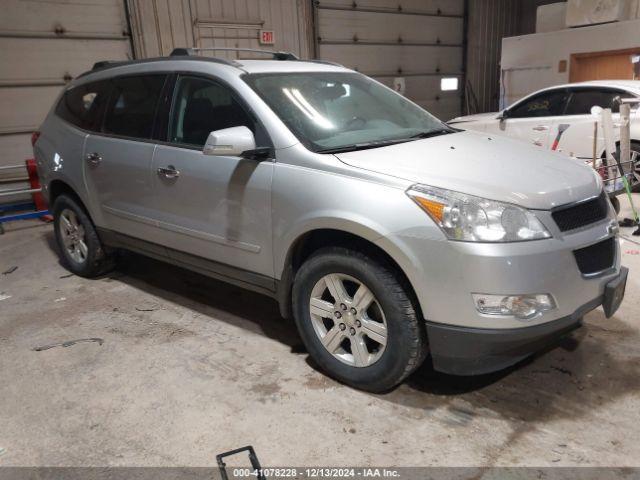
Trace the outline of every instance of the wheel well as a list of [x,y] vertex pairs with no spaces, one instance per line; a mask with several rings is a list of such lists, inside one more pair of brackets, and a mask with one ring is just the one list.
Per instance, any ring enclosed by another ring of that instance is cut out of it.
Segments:
[[49,186],[49,204],[52,208],[55,202],[55,201],[61,194],[65,194],[70,196],[80,202],[80,205],[84,207],[84,205],[80,198],[73,189],[73,188],[63,181],[61,180],[53,180]]
[[380,262],[394,271],[398,279],[406,290],[416,309],[417,313],[421,316],[420,306],[410,281],[396,261],[381,248],[365,238],[341,230],[325,229],[317,229],[309,232],[298,238],[290,249],[286,259],[284,271],[278,287],[278,298],[281,314],[286,318],[292,318],[291,305],[291,292],[294,278],[298,270],[307,259],[320,249],[328,247],[341,247],[359,251]]
[[[630,139],[630,143],[640,144],[640,139],[632,139],[634,138]],[[620,145],[620,140],[619,140],[615,142],[616,147],[617,149]]]

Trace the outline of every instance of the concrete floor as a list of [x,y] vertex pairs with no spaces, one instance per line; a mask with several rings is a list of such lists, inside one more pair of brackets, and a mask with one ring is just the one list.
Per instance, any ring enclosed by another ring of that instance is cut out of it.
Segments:
[[[625,229],[622,245],[623,263],[632,268],[625,301],[615,317],[607,320],[600,309],[586,316],[586,326],[562,342],[559,347],[500,374],[474,378],[438,375],[425,366],[391,394],[373,395],[353,390],[324,377],[307,357],[292,323],[281,319],[274,301],[149,259],[132,255],[124,267],[102,279],[88,280],[72,276],[58,263],[51,226],[35,222],[13,223],[0,238],[0,272],[17,265],[15,272],[0,276],[0,453],[0,465],[59,466],[112,465],[211,466],[217,453],[252,443],[264,465],[433,465],[440,466],[545,465],[640,466],[640,295],[640,240]],[[103,338],[104,343],[83,343],[36,352],[33,347],[87,337]]]

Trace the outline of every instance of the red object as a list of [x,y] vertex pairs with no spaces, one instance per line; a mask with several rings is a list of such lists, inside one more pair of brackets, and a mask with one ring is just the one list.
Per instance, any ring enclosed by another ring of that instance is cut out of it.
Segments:
[[552,144],[551,150],[555,151],[558,147],[562,136],[564,133],[570,126],[569,124],[560,124],[558,128],[558,132],[557,135]]
[[[33,159],[26,159],[26,166],[31,190],[32,189],[37,189],[41,188],[41,184],[40,184],[37,170],[36,161]],[[48,209],[48,205],[41,192],[31,193],[37,211],[43,211]],[[52,217],[50,215],[46,215],[42,217],[44,220],[51,221]]]
[[275,43],[275,38],[274,31],[270,30],[260,30],[260,44],[265,45],[274,45]]
[[32,147],[35,147],[35,145],[41,134],[39,131],[35,131],[32,133],[31,140]]

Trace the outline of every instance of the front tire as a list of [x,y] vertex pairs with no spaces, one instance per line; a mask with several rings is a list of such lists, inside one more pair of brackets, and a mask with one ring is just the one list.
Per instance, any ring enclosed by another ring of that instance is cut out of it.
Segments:
[[356,251],[337,247],[320,250],[308,259],[297,272],[293,287],[293,307],[296,324],[309,353],[319,366],[331,376],[344,383],[360,389],[372,392],[385,392],[396,386],[422,363],[427,353],[426,333],[423,321],[419,317],[408,292],[392,267]]
[[640,192],[640,142],[632,141],[630,150],[632,155],[634,151],[637,152],[638,160],[635,167],[634,172],[634,177],[635,183],[632,190],[635,192]]
[[54,229],[56,238],[63,262],[70,271],[79,276],[90,278],[102,275],[114,267],[114,259],[104,249],[93,224],[85,210],[74,197],[64,194],[57,197],[53,205]]
[[621,208],[619,199],[615,196],[613,196],[609,198],[611,202],[613,207],[616,214],[617,216],[619,213]]

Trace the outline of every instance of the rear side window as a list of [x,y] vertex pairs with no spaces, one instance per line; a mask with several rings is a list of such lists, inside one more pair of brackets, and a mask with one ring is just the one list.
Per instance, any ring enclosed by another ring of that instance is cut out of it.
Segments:
[[80,128],[87,130],[98,130],[100,122],[100,114],[106,101],[108,94],[108,81],[101,81],[78,86],[71,89],[65,92],[56,107],[55,114],[70,123]]
[[602,89],[586,89],[573,91],[567,107],[566,115],[589,115],[593,106],[599,106],[603,108],[611,108],[613,112],[619,112],[619,106],[617,102],[614,102],[614,98],[618,96],[624,97],[624,92]]
[[558,116],[563,115],[565,108],[568,95],[567,90],[556,90],[554,91],[544,92],[537,95],[510,109],[509,114],[509,118],[524,118],[537,117]]
[[112,89],[103,127],[104,133],[144,139],[149,139],[152,135],[155,116],[166,75],[143,75],[117,78],[111,80]]

